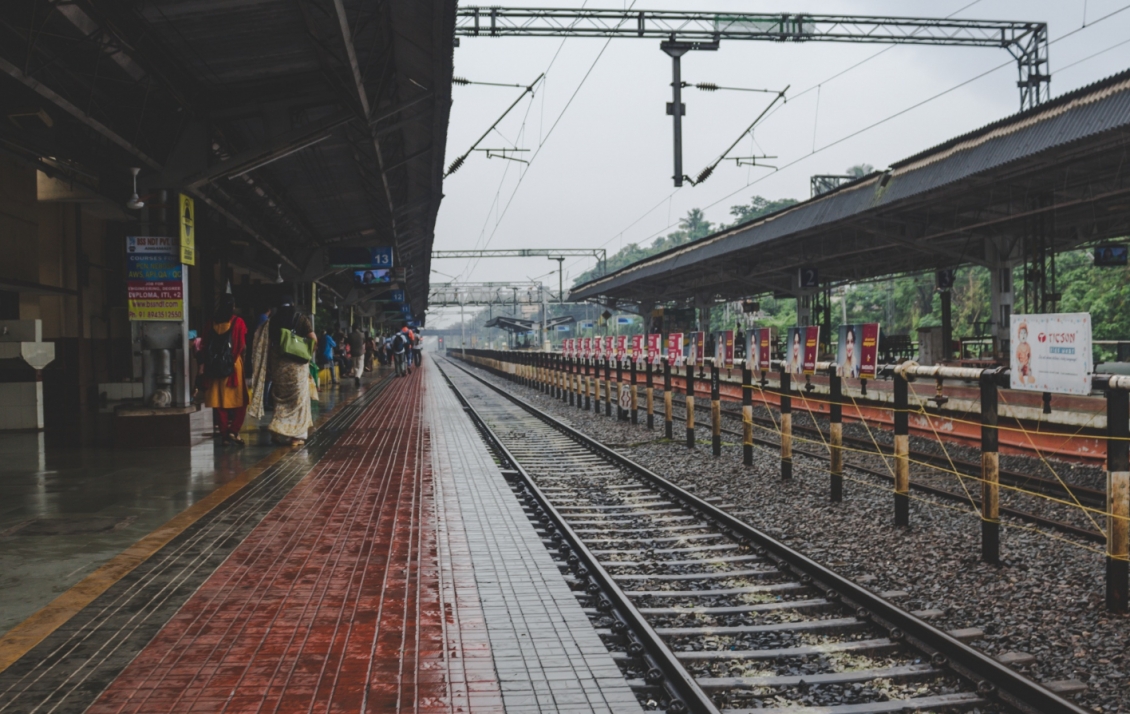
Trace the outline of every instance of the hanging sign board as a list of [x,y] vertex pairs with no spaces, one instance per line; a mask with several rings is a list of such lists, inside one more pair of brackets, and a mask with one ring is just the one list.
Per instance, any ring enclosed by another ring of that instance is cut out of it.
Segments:
[[364,247],[348,246],[346,247],[330,247],[326,249],[326,262],[330,268],[349,268],[360,269],[381,268],[386,269],[393,268],[393,247]]
[[184,316],[184,292],[183,269],[180,259],[178,241],[170,237],[127,237],[127,292],[128,316],[131,321],[182,321]]
[[180,193],[179,200],[180,234],[180,262],[187,265],[196,265],[195,238],[195,216],[194,199]]
[[647,363],[653,365],[657,365],[661,363],[662,355],[661,341],[662,337],[659,333],[647,334]]
[[667,343],[667,360],[670,365],[676,367],[682,367],[684,356],[683,343],[683,333],[669,333]]
[[1069,394],[1085,395],[1091,392],[1091,375],[1093,368],[1091,319],[1089,313],[1064,313],[1060,314],[1026,315],[1016,314],[1010,315],[1010,385],[1012,389]]
[[871,379],[875,377],[879,328],[879,323],[868,323],[866,324],[840,325],[836,363],[840,377]]

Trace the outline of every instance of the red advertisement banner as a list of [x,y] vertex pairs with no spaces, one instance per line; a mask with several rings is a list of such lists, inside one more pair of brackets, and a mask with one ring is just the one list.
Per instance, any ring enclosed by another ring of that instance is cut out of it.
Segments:
[[614,356],[614,349],[613,344],[614,340],[613,336],[603,336],[603,358],[610,361]]
[[618,335],[615,339],[615,358],[617,362],[622,362],[627,360],[627,335]]
[[684,354],[683,343],[684,337],[682,333],[669,333],[668,337],[667,352],[667,358],[670,365],[675,366],[682,366]]
[[644,356],[644,335],[633,335],[631,338],[631,360],[634,362],[641,362]]
[[878,359],[878,348],[880,329],[880,323],[866,323],[862,325],[863,331],[862,345],[860,350],[861,362],[859,372],[860,378],[875,379]]
[[662,358],[661,351],[661,335],[657,333],[647,335],[647,361],[649,364],[656,365],[660,364]]

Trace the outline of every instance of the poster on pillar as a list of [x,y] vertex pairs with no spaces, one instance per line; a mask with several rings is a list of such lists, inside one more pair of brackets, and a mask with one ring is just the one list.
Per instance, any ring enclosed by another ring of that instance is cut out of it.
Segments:
[[602,343],[603,355],[604,359],[610,361],[614,355],[614,336],[608,335],[603,337]]
[[686,334],[684,338],[684,360],[686,365],[696,365],[699,358],[699,353],[698,348],[702,334],[701,332],[692,332]]
[[592,359],[597,360],[601,359],[603,355],[602,345],[602,341],[600,337],[595,337],[591,339],[590,355]]
[[615,360],[619,363],[625,362],[627,359],[627,335],[617,335],[615,341]]
[[879,323],[841,325],[839,329],[836,364],[840,377],[871,379],[875,377],[879,328]]
[[734,334],[732,330],[723,330],[715,333],[714,341],[715,347],[714,362],[715,366],[722,368],[732,368],[734,360]]
[[184,316],[184,291],[183,268],[180,259],[178,241],[171,237],[132,237],[127,237],[127,271],[126,276],[128,319],[132,321],[182,321]]
[[579,352],[578,356],[583,359],[587,359],[590,358],[591,344],[591,337],[579,338]]
[[647,349],[647,363],[653,365],[659,365],[662,359],[661,348],[661,342],[662,336],[658,333],[654,333],[646,335]]
[[684,350],[683,341],[684,337],[682,333],[669,333],[667,340],[667,359],[669,364],[673,367],[681,367],[684,363]]
[[785,360],[786,370],[789,374],[795,377],[814,374],[819,340],[819,326],[814,326],[788,328]]
[[645,355],[644,348],[644,335],[633,335],[631,338],[631,358],[632,362],[638,363],[643,361]]
[[194,266],[196,262],[195,208],[194,199],[180,193],[179,200],[180,234],[180,263]]
[[1092,327],[1089,313],[1062,313],[1058,314],[1011,314],[1010,319],[1010,385],[1012,389],[1067,394],[1085,395],[1091,392],[1092,356]]
[[694,332],[694,364],[699,365],[704,365],[706,354],[706,332]]

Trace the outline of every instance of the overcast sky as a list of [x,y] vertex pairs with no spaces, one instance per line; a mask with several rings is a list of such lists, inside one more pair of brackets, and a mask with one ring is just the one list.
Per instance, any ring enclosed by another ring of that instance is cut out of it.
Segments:
[[[535,95],[524,99],[480,146],[524,148],[530,165],[473,154],[458,172],[446,180],[436,230],[435,249],[605,247],[611,254],[630,242],[645,245],[672,230],[690,208],[701,207],[712,222],[730,221],[729,207],[754,197],[807,199],[811,174],[839,174],[853,164],[868,163],[877,169],[1019,110],[1016,65],[1005,49],[826,43],[723,42],[717,52],[691,52],[682,58],[683,81],[751,88],[788,89],[788,103],[777,108],[730,156],[772,155],[777,169],[740,167],[728,160],[701,186],[672,187],[672,126],[664,107],[670,99],[671,62],[653,39],[463,38],[455,53],[455,75],[476,81],[527,84],[547,72]],[[749,2],[726,0],[638,0],[635,9],[702,9],[739,12],[803,12],[1045,21],[1049,24],[1053,97],[1130,67],[1130,10],[1126,0],[993,0]],[[684,89],[684,173],[693,176],[713,161],[772,99],[765,94],[705,91]],[[520,93],[521,89],[455,85],[446,162],[464,153]],[[556,288],[556,261],[529,259],[433,260],[432,281],[509,281],[541,278]],[[576,2],[524,0],[511,6],[618,8],[633,6],[631,0]],[[458,311],[431,311],[428,326],[438,327],[458,320]],[[594,261],[581,259],[565,263],[567,284]]]

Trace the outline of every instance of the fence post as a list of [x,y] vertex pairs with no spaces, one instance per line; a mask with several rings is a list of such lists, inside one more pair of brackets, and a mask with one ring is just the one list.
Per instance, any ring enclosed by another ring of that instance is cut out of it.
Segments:
[[617,356],[616,363],[616,388],[615,393],[617,420],[626,420],[627,416],[626,411],[621,405],[621,394],[624,389],[623,361]]
[[606,415],[607,416],[611,417],[612,413],[612,390],[611,367],[611,357],[606,356],[604,365],[605,381]]
[[720,371],[716,359],[711,359],[711,366],[710,376],[711,384],[711,407],[712,429],[712,454],[717,457],[721,455],[721,423],[720,400]]
[[791,385],[790,375],[782,365],[780,373],[780,432],[781,454],[781,477],[786,480],[792,477],[793,467],[791,433]]
[[982,560],[989,563],[998,564],[1000,559],[999,510],[999,433],[997,428],[998,422],[998,392],[993,373],[984,372],[980,378],[982,435],[982,467],[981,471],[982,485],[981,504],[982,518]]
[[743,464],[750,467],[753,463],[753,435],[752,406],[752,373],[749,366],[749,360],[748,356],[743,362],[741,380],[742,378],[742,404],[743,426]]
[[638,392],[636,383],[637,369],[636,359],[632,358],[630,365],[630,379],[631,383],[630,388],[630,420],[633,425],[638,425]]
[[843,498],[842,402],[842,379],[839,375],[836,367],[832,367],[829,372],[830,402],[829,406],[830,424],[830,498],[832,502],[841,502]]
[[686,434],[687,448],[694,449],[695,445],[694,406],[694,398],[695,386],[694,367],[693,363],[688,363],[686,369]]
[[557,363],[559,372],[558,379],[558,383],[559,389],[558,398],[564,403],[569,401],[569,376],[568,361],[563,354],[557,357]]
[[654,429],[653,378],[653,371],[650,357],[645,364],[646,396],[647,428],[650,430]]
[[584,374],[583,378],[585,394],[584,401],[584,409],[587,411],[591,410],[591,398],[590,394],[593,381],[590,372],[590,362],[593,361],[586,357],[583,361],[583,370]]
[[894,375],[894,412],[893,416],[894,426],[895,496],[895,524],[899,526],[909,526],[909,470],[908,437],[909,433],[908,412],[909,405],[908,392],[908,381],[897,369]]
[[673,394],[671,376],[671,362],[666,358],[663,363],[664,369],[664,400],[665,438],[669,441],[673,441]]
[[1124,613],[1130,609],[1130,440],[1130,393],[1120,389],[1108,389],[1107,397],[1108,440],[1107,444],[1108,494],[1107,510],[1109,514],[1107,522],[1108,539],[1106,597],[1107,609],[1113,612]]

